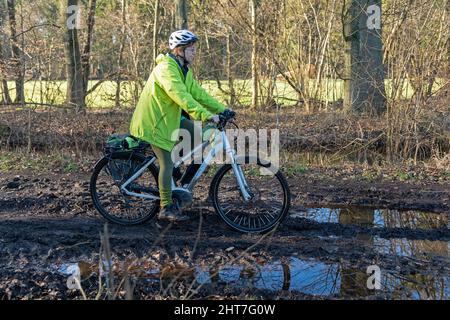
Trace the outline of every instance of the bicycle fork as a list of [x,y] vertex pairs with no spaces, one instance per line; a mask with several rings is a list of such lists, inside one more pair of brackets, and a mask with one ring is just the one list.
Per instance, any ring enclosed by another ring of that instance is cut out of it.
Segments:
[[242,198],[243,196],[244,201],[249,201],[252,197],[248,191],[249,187],[245,178],[243,171],[241,167],[237,162],[236,164],[236,153],[234,149],[231,146],[227,137],[226,136],[225,132],[222,132],[222,140],[224,144],[224,148],[226,152],[230,157],[231,161],[231,166],[236,178],[239,188]]

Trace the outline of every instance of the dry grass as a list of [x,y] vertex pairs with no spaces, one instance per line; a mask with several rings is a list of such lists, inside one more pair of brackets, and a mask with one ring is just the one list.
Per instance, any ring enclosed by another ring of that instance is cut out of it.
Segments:
[[[272,129],[280,129],[280,149],[289,152],[318,152],[341,156],[371,152],[384,156],[388,161],[397,162],[407,161],[411,158],[415,161],[433,159],[434,163],[444,162],[450,149],[449,134],[450,123],[448,109],[443,102],[439,105],[435,102],[436,107],[428,109],[415,107],[410,104],[398,105],[389,112],[387,116],[376,118],[365,116],[348,115],[338,111],[307,114],[294,108],[265,109],[260,112],[253,112],[247,109],[239,109],[237,122],[241,128]],[[0,125],[0,149],[12,151],[27,148],[29,152],[38,151],[66,150],[80,159],[88,155],[98,155],[107,136],[113,132],[120,133],[127,132],[133,109],[119,111],[110,111],[79,113],[55,110],[51,111],[38,111],[20,110],[1,113]]]

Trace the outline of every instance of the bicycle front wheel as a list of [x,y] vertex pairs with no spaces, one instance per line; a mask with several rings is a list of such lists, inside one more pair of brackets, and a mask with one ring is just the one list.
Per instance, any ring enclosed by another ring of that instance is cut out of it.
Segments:
[[238,165],[245,178],[247,185],[246,189],[250,196],[250,200],[244,200],[233,169],[231,164],[223,165],[216,174],[211,184],[210,191],[210,196],[215,210],[224,221],[232,228],[240,232],[249,233],[263,233],[271,230],[281,223],[288,213],[290,206],[290,192],[288,184],[281,171],[271,169],[270,163],[266,161],[262,161],[258,158],[253,158],[245,157],[245,161],[241,161]]

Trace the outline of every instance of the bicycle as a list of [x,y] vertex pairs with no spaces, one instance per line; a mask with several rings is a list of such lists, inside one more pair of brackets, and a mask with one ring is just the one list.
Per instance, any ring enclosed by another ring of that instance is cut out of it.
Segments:
[[[235,112],[227,110],[219,115],[219,121],[211,138],[196,147],[174,164],[174,174],[172,180],[172,193],[174,199],[182,209],[193,203],[193,191],[197,182],[219,152],[225,152],[231,162],[223,164],[214,175],[209,188],[209,195],[215,211],[226,224],[236,231],[247,233],[262,233],[270,231],[283,221],[289,211],[291,195],[287,181],[281,171],[273,167],[269,161],[254,157],[236,155],[224,130],[228,123],[238,126],[234,123]],[[158,168],[155,163],[157,159],[151,151],[150,144],[141,141],[133,149],[119,148],[107,151],[105,156],[95,164],[90,182],[90,192],[95,207],[106,220],[121,225],[135,225],[147,222],[155,216],[159,209]],[[203,150],[211,144],[211,148],[191,179],[186,179],[186,172],[182,177],[179,173],[179,167],[199,150]],[[176,185],[179,180],[184,181],[184,185]],[[266,174],[261,174],[262,170],[266,170]],[[267,182],[263,179],[272,178]]]

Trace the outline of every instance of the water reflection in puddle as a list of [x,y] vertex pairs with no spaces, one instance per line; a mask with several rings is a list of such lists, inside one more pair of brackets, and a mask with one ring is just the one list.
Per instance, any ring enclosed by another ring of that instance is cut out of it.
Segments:
[[[450,299],[450,276],[448,268],[436,274],[421,274],[417,271],[412,271],[413,274],[401,274],[396,270],[386,270],[381,272],[381,291],[376,292],[367,288],[368,275],[365,270],[346,266],[337,263],[331,264],[315,261],[306,261],[295,258],[291,258],[288,263],[277,262],[254,271],[253,277],[245,277],[242,273],[246,269],[242,266],[233,266],[222,269],[219,273],[219,279],[236,287],[253,287],[262,289],[283,290],[293,290],[307,294],[327,296],[331,295],[349,297],[364,297],[372,295],[380,295],[384,298],[401,299]],[[338,223],[344,225],[354,225],[372,228],[397,228],[431,230],[448,228],[449,215],[415,211],[404,211],[350,207],[351,208],[313,208],[293,213],[290,217],[311,219],[320,223]],[[402,238],[385,239],[377,236],[363,235],[357,237],[358,241],[377,254],[399,256],[422,260],[426,269],[428,259],[435,256],[441,259],[449,257],[450,242],[443,241],[413,240]],[[208,278],[205,273],[200,278],[209,283]]]
[[326,264],[321,262],[313,261],[301,260],[297,258],[291,258],[288,262],[282,263],[279,261],[256,268],[252,268],[241,266],[229,266],[219,269],[217,277],[211,277],[211,270],[197,269],[199,275],[197,279],[199,283],[206,283],[210,284],[216,281],[223,282],[239,288],[250,287],[257,289],[267,289],[275,291],[284,290],[293,290],[312,295],[330,295],[337,292],[340,284],[339,270],[339,266],[335,264]]
[[338,263],[329,264],[316,261],[303,260],[296,258],[291,258],[283,263],[279,261],[252,270],[242,266],[229,266],[213,272],[209,269],[197,269],[197,282],[208,285],[221,282],[234,287],[241,288],[267,289],[275,291],[291,290],[311,295],[351,297],[360,298],[375,295],[385,298],[432,299],[450,299],[450,276],[434,275],[402,275],[392,272],[381,272],[381,289],[377,291],[367,289],[367,283],[368,275],[366,271],[351,267],[346,267]]
[[[431,258],[448,259],[449,255],[450,243],[445,241],[413,240],[402,238],[392,238],[388,239],[364,234],[356,237],[358,242],[377,255],[401,257],[421,263],[422,267],[401,267],[388,270],[381,270],[381,290],[371,290],[367,288],[368,270],[338,262],[331,263],[314,260],[303,260],[296,257],[292,257],[261,265],[256,264],[246,265],[229,265],[205,268],[197,266],[184,271],[185,276],[195,278],[198,284],[206,286],[219,284],[237,288],[264,289],[275,291],[294,291],[310,295],[342,297],[349,298],[379,297],[389,299],[450,299],[450,269],[444,266],[438,271],[431,270],[428,266]],[[293,213],[290,217],[311,219],[320,223],[337,223],[345,225],[356,225],[371,228],[399,228],[428,230],[448,228],[448,215],[414,211],[405,211],[359,208],[313,208]],[[141,266],[129,273],[139,278],[144,278],[151,282],[158,283],[160,277],[172,278],[180,270],[164,268],[159,269],[152,266]],[[69,265],[59,266],[58,272],[67,274],[73,271]]]
[[413,240],[402,238],[386,239],[378,237],[373,237],[373,246],[376,252],[381,254],[402,256],[405,257],[432,257],[434,256],[449,257],[450,246],[450,242],[441,241],[419,240]]
[[[370,290],[367,286],[368,275],[366,270],[339,263],[327,263],[318,261],[314,259],[304,260],[295,257],[287,258],[262,265],[254,264],[250,265],[229,265],[223,266],[218,269],[210,267],[195,267],[189,277],[196,280],[197,284],[203,286],[225,285],[240,289],[264,289],[276,292],[287,291],[293,291],[308,295],[341,297],[348,298],[361,298],[373,296],[388,299],[450,299],[450,276],[448,272],[444,274],[423,274],[416,272],[404,275],[394,270],[381,270],[381,286],[379,290]],[[141,278],[145,278],[147,282],[158,283],[163,272],[159,269],[134,268],[129,274]],[[62,274],[70,275],[79,264],[63,264],[56,269]],[[174,274],[166,279],[174,278]]]
[[[430,230],[448,228],[449,222],[448,214],[443,214],[415,211],[403,211],[383,209],[373,209],[358,207],[349,207],[347,208],[311,208],[291,214],[291,218],[304,218],[313,220],[320,223],[338,223],[344,225],[354,225],[372,228],[396,228]],[[413,240],[402,238],[395,238],[385,239],[380,237],[362,236],[357,238],[366,244],[369,248],[373,248],[375,252],[382,254],[412,257],[431,256],[438,256],[449,257],[450,242],[442,241],[420,240]]]
[[384,209],[372,209],[360,207],[349,207],[345,208],[309,208],[305,210],[294,211],[290,216],[293,218],[304,218],[313,220],[320,223],[331,223],[352,224],[361,226],[385,228],[395,228],[424,229],[429,230],[443,228],[448,228],[450,222],[447,214],[441,214],[417,211],[403,211]]

